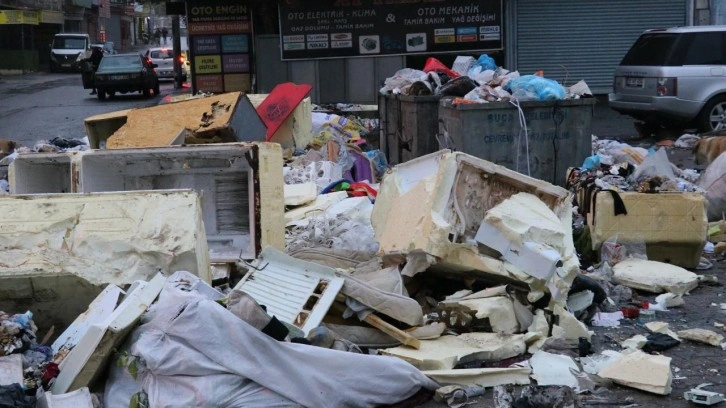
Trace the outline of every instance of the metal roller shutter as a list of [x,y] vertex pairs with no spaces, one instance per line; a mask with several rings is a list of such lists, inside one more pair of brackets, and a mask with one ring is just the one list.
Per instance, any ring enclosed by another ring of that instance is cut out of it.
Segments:
[[516,0],[514,20],[516,20],[514,48],[516,69],[523,75],[543,70],[546,77],[556,79],[567,86],[584,79],[594,93],[599,94],[611,92],[613,71],[639,34],[648,29],[686,25],[687,0],[556,0],[544,2],[540,0]]

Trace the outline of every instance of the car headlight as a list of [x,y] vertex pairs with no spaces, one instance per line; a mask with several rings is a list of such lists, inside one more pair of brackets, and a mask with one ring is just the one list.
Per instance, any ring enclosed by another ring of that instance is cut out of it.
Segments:
[[130,78],[133,79],[138,79],[141,75],[138,73],[133,73],[135,74],[130,74]]
[[106,75],[96,75],[96,79],[103,81],[107,80],[108,78],[108,76]]

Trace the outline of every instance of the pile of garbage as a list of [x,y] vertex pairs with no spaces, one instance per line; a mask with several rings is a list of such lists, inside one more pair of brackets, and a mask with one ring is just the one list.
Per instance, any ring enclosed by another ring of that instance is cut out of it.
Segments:
[[517,71],[510,71],[497,65],[493,58],[483,53],[478,59],[468,56],[458,56],[451,69],[435,58],[429,58],[422,70],[407,68],[398,71],[391,77],[386,79],[384,86],[380,90],[380,94],[398,94],[418,96],[436,95],[442,97],[454,97],[454,103],[484,103],[502,101],[538,101],[573,99],[592,95],[585,82],[581,81],[567,88],[553,79],[545,78],[543,72],[539,71],[530,75],[522,75]]
[[336,187],[330,183],[352,183],[368,181],[374,183],[381,178],[389,167],[384,154],[368,141],[371,137],[377,140],[379,133],[377,122],[365,121],[354,115],[343,116],[329,113],[312,112],[313,138],[306,150],[299,149],[284,168],[285,184],[317,183],[318,192]]
[[[48,327],[74,313],[61,329],[37,342],[33,314],[0,314],[0,364],[12,364],[13,378],[0,368],[0,387],[16,406],[33,406],[25,400],[71,400],[80,408],[97,406],[96,394],[106,407],[185,406],[370,407],[403,403],[414,406],[432,398],[453,407],[469,403],[492,388],[495,406],[575,406],[585,402],[604,403],[613,383],[659,395],[672,393],[673,369],[666,351],[687,339],[726,349],[723,336],[702,326],[678,330],[659,320],[658,313],[686,305],[688,294],[718,279],[688,271],[677,262],[699,262],[706,238],[726,242],[726,224],[708,224],[693,174],[671,166],[665,153],[594,138],[594,155],[570,172],[566,189],[464,153],[444,150],[390,167],[371,141],[378,125],[341,110],[337,112],[291,112],[274,133],[255,126],[268,142],[174,146],[179,128],[164,128],[162,146],[87,152],[75,169],[85,188],[102,187],[102,193],[1,198],[0,206],[8,221],[0,242],[9,249],[0,254],[0,278],[17,286],[16,308],[33,298],[37,321]],[[459,59],[452,69],[435,65],[417,80],[386,92],[440,92],[491,101],[535,97],[539,88],[515,87],[520,77],[558,89],[553,83],[506,72],[484,59]],[[659,239],[648,215],[630,202],[627,194],[664,193],[677,192],[688,213],[666,214],[687,225],[679,235]],[[597,330],[636,325],[644,334],[595,349]],[[236,121],[217,118],[230,137],[248,136]],[[124,131],[124,143],[135,144],[144,128],[129,122]],[[158,117],[151,108],[133,112],[138,124]],[[591,187],[607,195],[595,203],[582,198]],[[89,174],[99,163],[114,170],[96,179]],[[627,224],[654,234],[633,240]],[[241,108],[249,103],[244,94],[225,96]],[[192,109],[182,101],[164,106],[167,111]],[[706,247],[714,254],[726,253],[725,243]],[[197,97],[194,105],[219,104]],[[160,186],[186,190],[149,191]],[[557,91],[541,98],[568,97]],[[665,250],[670,263],[658,261]],[[622,222],[629,213],[638,220]]]
[[568,187],[580,189],[585,185],[593,183],[600,189],[618,191],[632,191],[646,193],[671,192],[706,192],[696,184],[700,174],[694,169],[681,169],[671,163],[665,148],[660,149],[636,147],[613,140],[601,140],[593,135],[593,156],[588,157],[580,167],[571,169],[568,179]]

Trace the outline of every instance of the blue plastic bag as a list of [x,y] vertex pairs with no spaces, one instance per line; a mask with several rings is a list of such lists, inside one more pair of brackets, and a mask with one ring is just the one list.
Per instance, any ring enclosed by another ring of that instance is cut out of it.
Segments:
[[534,75],[526,75],[510,80],[505,84],[504,89],[514,95],[518,91],[535,95],[538,100],[549,100],[564,99],[566,95],[566,91],[564,87],[557,82],[553,80]]
[[586,158],[583,163],[582,168],[589,170],[593,170],[599,167],[600,165],[600,156],[596,154]]
[[497,66],[493,58],[490,57],[486,54],[482,54],[478,59],[476,65],[482,67],[482,71],[487,70],[496,70]]

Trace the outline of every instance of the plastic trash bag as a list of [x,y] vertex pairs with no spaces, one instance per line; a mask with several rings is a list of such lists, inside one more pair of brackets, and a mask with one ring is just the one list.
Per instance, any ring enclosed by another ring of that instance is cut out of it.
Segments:
[[726,212],[726,154],[721,154],[716,160],[709,165],[698,181],[698,186],[706,190],[705,194],[707,203],[707,213],[709,221],[721,220]]
[[677,139],[674,144],[674,147],[678,148],[687,149],[693,149],[698,141],[702,139],[699,135],[691,134],[686,133],[688,134],[684,134]]
[[382,94],[397,93],[394,91],[399,90],[403,87],[411,84],[425,77],[426,73],[419,70],[409,68],[405,68],[396,72],[393,76],[386,79],[383,87],[378,91]]
[[650,151],[648,155],[644,158],[642,162],[631,176],[631,181],[640,181],[649,177],[658,177],[665,178],[669,180],[675,180],[676,178],[673,169],[673,167],[669,160],[665,149],[663,147],[657,151]]
[[440,87],[437,91],[439,95],[444,96],[464,97],[466,95],[474,89],[478,87],[478,83],[467,76],[466,76],[453,79],[444,85]]
[[432,72],[442,73],[447,75],[452,78],[457,78],[461,76],[454,71],[449,68],[444,64],[436,58],[431,57],[427,59],[423,71],[427,73]]
[[477,60],[470,56],[457,56],[451,69],[461,75],[467,75],[468,71],[475,65],[477,64]]
[[496,72],[492,70],[484,70],[479,66],[474,66],[468,71],[467,76],[478,82],[478,83],[483,85],[488,84],[494,80],[496,75]]
[[483,71],[484,70],[495,70],[497,69],[497,65],[493,58],[490,57],[486,54],[482,54],[478,59],[476,63],[476,65],[481,67]]
[[537,100],[555,100],[564,99],[566,95],[566,91],[564,87],[557,82],[553,80],[534,75],[525,75],[508,81],[503,87],[515,96],[521,91],[525,92],[525,95],[534,95]]

